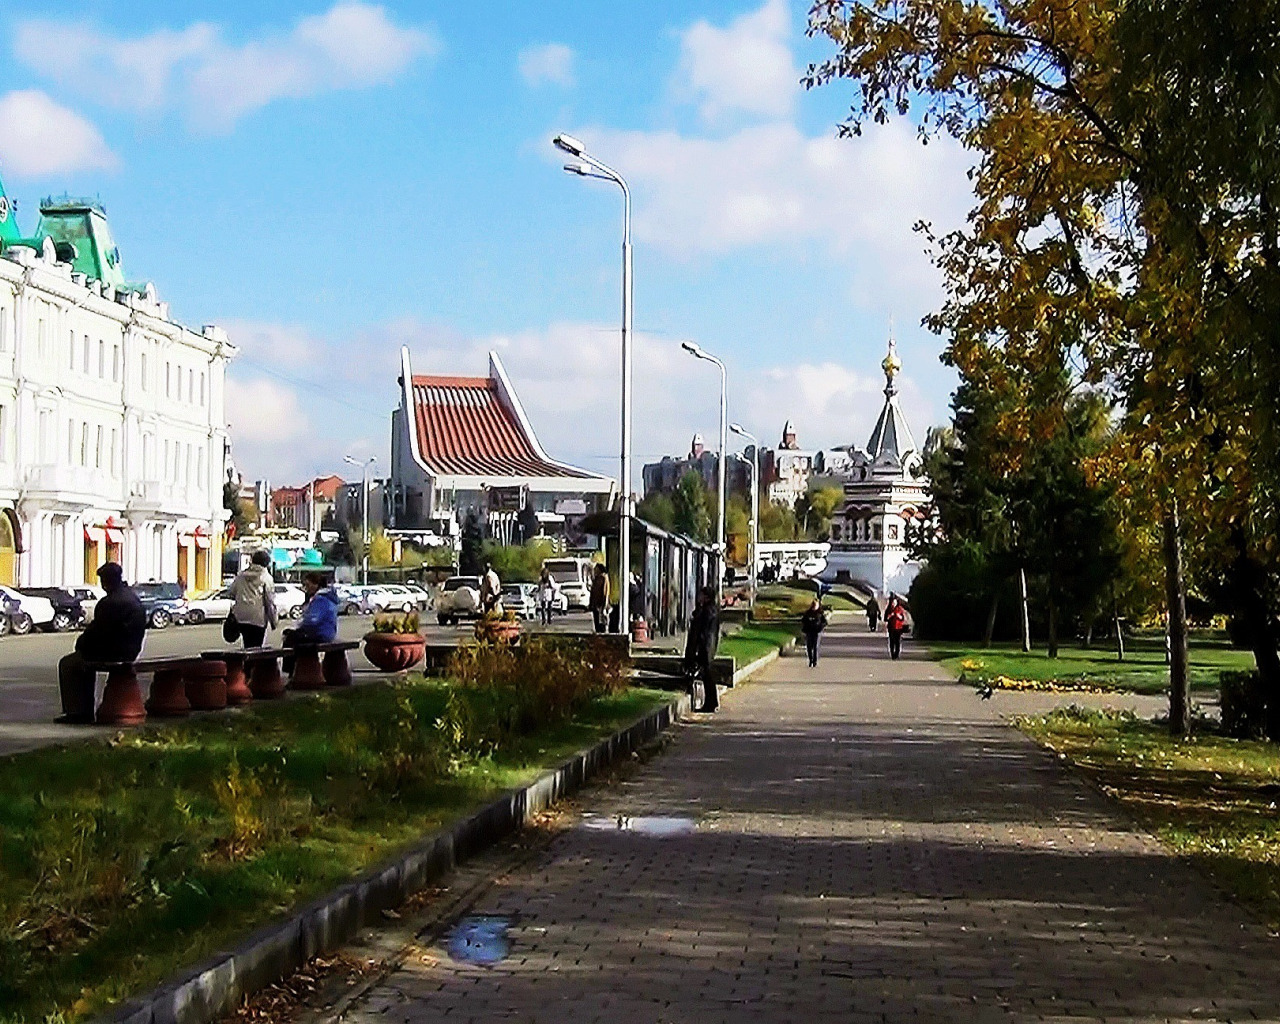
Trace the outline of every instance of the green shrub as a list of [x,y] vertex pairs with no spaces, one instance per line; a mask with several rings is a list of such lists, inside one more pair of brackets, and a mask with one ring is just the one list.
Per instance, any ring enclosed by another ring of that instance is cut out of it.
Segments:
[[1260,675],[1257,671],[1245,671],[1234,670],[1221,672],[1219,676],[1221,723],[1223,732],[1232,737],[1240,739],[1260,739],[1266,736],[1266,703]]
[[519,644],[487,643],[460,646],[450,662],[449,674],[454,680],[444,714],[436,726],[454,766],[467,757],[487,757],[508,740],[568,719],[593,699],[622,691],[626,685],[622,647],[597,638],[537,638]]

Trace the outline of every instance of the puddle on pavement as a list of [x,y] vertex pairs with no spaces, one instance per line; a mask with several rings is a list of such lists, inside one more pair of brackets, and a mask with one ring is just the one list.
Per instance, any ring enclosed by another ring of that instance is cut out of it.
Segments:
[[696,830],[696,822],[691,818],[675,816],[636,816],[618,815],[610,817],[588,814],[583,817],[581,824],[583,828],[602,831],[627,831],[649,836],[664,837],[691,834]]
[[454,927],[447,940],[448,954],[456,961],[480,965],[492,965],[505,959],[510,955],[511,945],[508,930],[512,922],[509,917],[494,915],[476,915],[463,918]]

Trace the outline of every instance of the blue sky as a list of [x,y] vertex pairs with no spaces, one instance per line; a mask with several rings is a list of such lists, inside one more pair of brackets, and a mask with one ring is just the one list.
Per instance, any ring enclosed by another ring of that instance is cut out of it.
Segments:
[[29,227],[40,195],[63,190],[102,196],[131,278],[153,280],[179,320],[225,325],[244,352],[234,368],[228,411],[238,461],[246,475],[278,482],[342,468],[342,455],[375,453],[385,465],[399,346],[409,344],[417,372],[484,373],[486,350],[498,350],[546,446],[556,455],[606,473],[616,465],[619,197],[615,189],[564,174],[548,140],[558,130],[573,133],[629,177],[636,195],[637,458],[683,450],[693,432],[715,433],[715,372],[680,353],[678,341],[690,337],[729,363],[731,416],[770,441],[791,417],[805,446],[864,443],[881,401],[879,365],[891,316],[906,365],[904,403],[917,434],[945,417],[952,376],[936,362],[941,343],[917,325],[941,294],[911,224],[923,216],[943,226],[959,223],[968,200],[964,156],[951,144],[920,147],[909,124],[890,125],[850,142],[833,138],[850,96],[843,85],[805,94],[796,79],[830,44],[804,38],[804,6],[788,1],[616,4],[577,2],[495,5],[314,0],[273,4],[88,0],[74,11],[10,0],[0,25],[0,173]]

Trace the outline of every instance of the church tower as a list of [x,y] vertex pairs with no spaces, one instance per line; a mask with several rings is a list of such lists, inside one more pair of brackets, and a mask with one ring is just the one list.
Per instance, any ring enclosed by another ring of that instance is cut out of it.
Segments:
[[907,528],[914,520],[924,519],[930,496],[922,470],[922,459],[907,420],[899,405],[897,379],[903,366],[891,331],[886,356],[881,365],[885,375],[884,402],[865,449],[851,444],[842,450],[844,506],[833,519],[831,529],[832,547],[823,579],[853,582],[873,591],[882,599],[892,592],[905,595],[921,566],[909,556],[905,546]]

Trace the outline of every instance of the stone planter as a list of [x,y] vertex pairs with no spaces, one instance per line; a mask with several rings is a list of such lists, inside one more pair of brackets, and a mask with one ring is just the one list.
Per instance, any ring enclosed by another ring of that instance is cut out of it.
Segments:
[[521,623],[517,620],[510,621],[504,620],[488,620],[482,619],[477,621],[475,628],[475,637],[482,642],[498,642],[511,643],[518,639],[522,632]]
[[371,632],[364,636],[364,653],[366,658],[382,672],[391,673],[404,671],[419,663],[423,659],[425,647],[425,638],[419,634],[404,634]]

